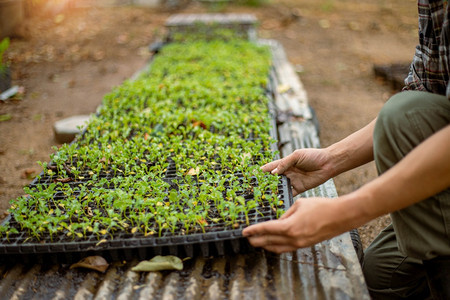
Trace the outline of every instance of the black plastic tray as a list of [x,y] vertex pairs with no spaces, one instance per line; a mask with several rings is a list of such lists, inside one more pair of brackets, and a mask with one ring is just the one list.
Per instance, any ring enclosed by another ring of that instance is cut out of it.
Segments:
[[[0,240],[0,261],[48,261],[64,263],[70,263],[90,255],[100,255],[112,261],[134,259],[132,258],[144,259],[157,255],[176,255],[180,257],[207,256],[225,255],[227,253],[241,253],[252,251],[252,247],[248,244],[247,239],[242,237],[242,230],[245,226],[245,217],[242,213],[236,219],[240,227],[231,229],[231,226],[220,223],[209,224],[205,226],[205,232],[195,232],[184,235],[178,232],[163,231],[161,236],[145,236],[141,233],[132,234],[124,232],[116,232],[111,235],[107,234],[102,236],[92,235],[87,237],[71,239],[62,234],[52,238],[46,237],[38,241],[33,239],[26,233],[20,231],[20,225],[10,216],[3,222],[9,222],[14,227],[19,230],[19,234],[11,234],[8,238],[4,237]],[[268,206],[257,206],[258,212],[254,211],[249,213],[249,225],[265,221],[276,219],[276,213]],[[278,197],[283,203],[285,210],[292,205],[292,197],[289,180],[286,176],[279,176]],[[50,176],[41,173],[39,177],[32,181],[29,186],[53,184],[58,175]],[[169,163],[166,173],[163,179],[169,183],[177,179],[175,166]],[[89,180],[90,175],[84,174],[84,180],[69,181],[69,185],[75,187],[84,181]],[[276,124],[273,118],[271,134],[276,139]],[[112,174],[105,173],[104,177],[113,178]],[[252,199],[252,195],[244,195],[247,200]],[[112,185],[105,188],[112,189],[116,188]],[[277,150],[275,142],[273,150]],[[55,195],[55,199],[60,196]]]
[[[20,226],[11,215],[5,219],[4,223],[8,222],[19,230],[19,234],[12,234],[7,238],[0,239],[0,260],[4,261],[17,260],[24,261],[49,260],[53,262],[73,262],[90,255],[101,255],[110,260],[127,260],[135,258],[143,259],[158,255],[175,255],[182,257],[225,255],[227,253],[240,253],[252,251],[252,247],[248,244],[247,239],[242,237],[242,229],[246,227],[244,214],[236,218],[239,227],[231,229],[223,224],[217,223],[205,226],[205,232],[195,232],[184,235],[176,232],[163,231],[162,236],[145,236],[141,233],[116,232],[111,235],[107,234],[103,236],[94,235],[75,239],[69,238],[62,234],[52,238],[46,237],[38,241],[33,239],[26,233],[20,231]],[[289,179],[284,176],[279,176],[278,197],[283,203],[285,209],[289,208],[293,203]],[[249,212],[249,225],[270,220],[276,219],[276,214],[268,204],[265,208],[258,205],[258,212]],[[273,138],[277,140],[276,111],[273,103],[269,102],[269,116],[272,124],[270,134]],[[30,183],[30,187],[40,184],[51,184],[58,177],[42,174]],[[169,183],[176,178],[176,170],[169,164],[166,174],[163,179]],[[270,81],[266,92],[268,97],[274,99],[271,91],[273,87]],[[75,186],[83,182],[77,181],[70,181],[68,185]],[[274,152],[278,150],[277,144],[273,142],[271,150]],[[113,178],[112,174],[104,173],[105,178]],[[85,180],[89,180],[90,175],[84,174]],[[250,199],[249,195],[243,195],[246,199]],[[280,158],[277,153],[275,159]],[[113,185],[106,187],[113,189]],[[83,133],[78,137],[82,139]]]
[[[90,255],[101,255],[110,260],[146,259],[155,255],[176,255],[180,257],[207,256],[225,255],[227,253],[241,253],[253,250],[246,239],[242,237],[242,229],[246,226],[241,224],[238,229],[226,230],[221,224],[206,225],[206,233],[197,233],[185,235],[163,232],[162,237],[152,236],[146,237],[142,234],[117,233],[112,240],[109,235],[101,236],[92,235],[86,240],[75,240],[68,241],[66,236],[57,237],[52,240],[45,238],[39,242],[25,242],[29,238],[26,233],[12,234],[6,242],[5,237],[0,245],[0,259],[4,261],[16,260],[27,261],[33,261],[37,259],[43,261],[64,262],[69,263]],[[284,202],[285,209],[289,208],[292,203],[292,197],[289,180],[285,176],[281,176],[278,191],[279,199]],[[266,211],[261,211],[264,215],[254,212],[249,214],[250,224],[276,219],[276,215],[268,206]],[[8,217],[7,221],[14,225],[15,221]],[[241,215],[236,220],[243,220],[245,216]]]

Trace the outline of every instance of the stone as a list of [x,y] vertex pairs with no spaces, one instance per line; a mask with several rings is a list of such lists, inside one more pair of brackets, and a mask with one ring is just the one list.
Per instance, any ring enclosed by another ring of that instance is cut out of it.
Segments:
[[91,117],[88,115],[79,115],[75,116],[60,120],[54,123],[53,127],[55,138],[58,142],[63,143],[68,143],[74,140],[77,134],[81,133],[80,127],[84,127]]
[[160,1],[158,0],[134,0],[133,3],[133,4],[137,6],[150,7],[158,7],[160,5]]

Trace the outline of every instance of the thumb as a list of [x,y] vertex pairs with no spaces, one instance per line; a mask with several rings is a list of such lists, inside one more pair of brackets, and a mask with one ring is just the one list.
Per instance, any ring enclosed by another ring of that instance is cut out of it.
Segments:
[[286,219],[288,218],[296,212],[300,203],[298,202],[300,201],[295,201],[293,205],[280,217],[280,221],[282,219]]

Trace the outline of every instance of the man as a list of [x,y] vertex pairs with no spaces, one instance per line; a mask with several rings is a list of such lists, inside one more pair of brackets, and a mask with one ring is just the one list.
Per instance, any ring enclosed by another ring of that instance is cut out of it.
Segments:
[[375,299],[425,299],[431,297],[438,299],[450,299],[450,88],[449,80],[450,68],[450,48],[449,8],[446,1],[419,0],[419,42],[403,92],[393,96],[383,107],[376,120],[344,139],[324,149],[300,149],[285,158],[269,163],[261,168],[266,171],[290,177],[294,195],[324,183],[328,179],[375,159],[379,177],[353,192],[333,199],[323,198],[301,198],[278,220],[257,224],[244,229],[243,233],[253,246],[279,253],[291,251],[314,244],[360,226],[372,219],[391,212],[392,223],[374,241],[365,252],[363,270],[371,296]]

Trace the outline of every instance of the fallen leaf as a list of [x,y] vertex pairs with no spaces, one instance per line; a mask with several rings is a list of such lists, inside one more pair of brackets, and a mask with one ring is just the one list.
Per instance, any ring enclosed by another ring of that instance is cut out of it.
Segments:
[[59,14],[54,17],[54,22],[55,24],[59,24],[64,21],[65,17],[64,14]]
[[66,183],[72,181],[72,178],[66,177],[68,178],[57,178],[56,181],[59,182]]
[[243,164],[247,161],[251,160],[252,157],[251,153],[245,153],[241,155],[242,159],[242,164]]
[[356,31],[360,31],[361,29],[361,27],[359,23],[354,21],[352,21],[348,23],[348,26],[351,30]]
[[208,223],[205,219],[201,218],[196,221],[200,224],[198,225],[204,225],[204,226],[208,225]]
[[195,168],[191,168],[188,172],[187,171],[185,175],[191,175],[189,176],[198,175],[200,171],[200,169],[198,166],[197,168],[193,169]]
[[278,20],[274,19],[269,19],[271,20],[267,20],[262,23],[262,28],[268,30],[275,29],[280,27]]
[[151,272],[165,270],[183,270],[183,263],[181,259],[175,256],[169,256],[155,256],[150,260],[146,261],[142,261],[130,270],[137,272]]
[[94,270],[101,272],[105,272],[109,266],[107,262],[103,257],[99,256],[90,256],[80,260],[80,261],[70,266],[70,269],[77,268],[84,268]]
[[96,61],[100,61],[104,59],[106,55],[106,53],[105,52],[101,50],[96,50],[98,51],[94,51],[91,56],[92,56],[92,58]]
[[0,122],[7,121],[12,119],[12,115],[10,114],[3,114],[1,115],[0,116]]
[[330,21],[326,19],[323,19],[319,20],[319,26],[324,29],[326,29],[330,28]]
[[103,239],[99,241],[96,245],[96,247],[103,243],[107,242],[107,240],[105,239]]
[[289,91],[292,88],[289,85],[285,84],[280,84],[277,88],[278,93],[282,94]]
[[33,178],[35,173],[36,173],[36,170],[32,168],[27,168],[29,169],[26,169],[22,172],[21,177],[23,179],[29,179]]
[[200,127],[204,129],[208,129],[207,128],[206,124],[201,121],[197,121],[193,120],[192,123],[193,127]]
[[127,34],[122,34],[116,37],[116,42],[119,44],[126,44],[128,42],[129,38]]

